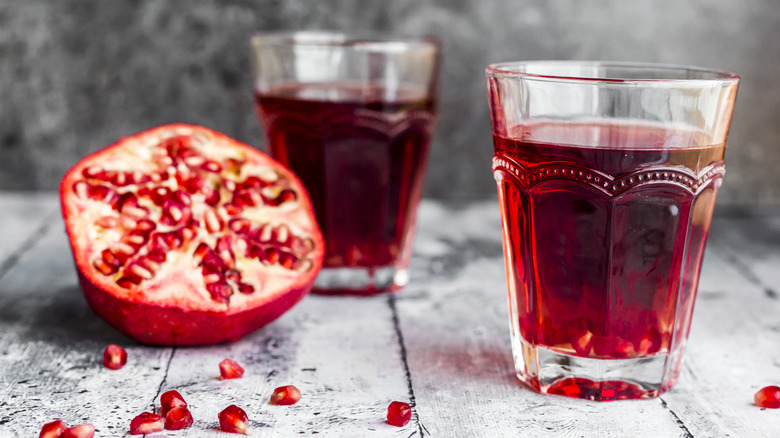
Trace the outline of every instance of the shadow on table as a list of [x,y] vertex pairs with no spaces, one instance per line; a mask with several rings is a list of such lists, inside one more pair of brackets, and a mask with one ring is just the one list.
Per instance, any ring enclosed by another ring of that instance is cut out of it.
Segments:
[[68,345],[84,342],[103,344],[113,343],[125,345],[136,343],[95,315],[88,306],[79,287],[74,285],[60,289],[42,296],[35,294],[23,295],[11,293],[12,299],[0,307],[0,327],[17,333],[21,340],[30,342],[43,341]]
[[[467,387],[473,385],[480,387],[487,385],[516,388],[518,390],[528,390],[516,377],[510,349],[495,345],[476,344],[466,345],[427,345],[418,349],[413,345],[407,345],[407,349],[413,381],[446,381],[448,385],[453,385]],[[429,374],[424,377],[415,375],[421,373]]]

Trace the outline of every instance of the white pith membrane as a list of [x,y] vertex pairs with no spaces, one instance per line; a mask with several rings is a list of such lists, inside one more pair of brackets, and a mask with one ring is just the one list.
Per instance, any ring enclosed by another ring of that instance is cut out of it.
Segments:
[[[316,228],[311,212],[301,204],[301,191],[292,182],[287,171],[250,148],[208,131],[186,126],[160,128],[123,141],[120,145],[98,152],[70,171],[63,185],[68,230],[73,243],[75,257],[80,268],[98,286],[116,296],[142,303],[200,311],[235,312],[259,304],[305,281],[322,251],[314,236]],[[129,242],[128,236],[134,229],[136,234],[148,234],[146,240],[140,239],[133,252],[116,271],[107,275],[96,267],[105,258],[104,249],[119,255]],[[163,262],[151,261],[156,232],[181,236],[182,246],[167,249]],[[204,275],[203,258],[193,255],[203,243],[224,262],[215,277],[213,267]],[[195,157],[175,158],[179,162],[173,166],[165,145],[173,138],[196,152]],[[163,215],[167,214],[169,222],[176,222],[182,210],[174,194],[179,190],[188,194],[191,201],[191,220],[165,225]],[[240,187],[251,177],[259,177],[264,187],[245,189],[251,203],[234,202],[232,186]],[[95,196],[94,186],[103,186],[116,192],[120,198],[127,193],[135,193],[138,207],[117,205],[115,195]],[[164,199],[173,199],[171,204],[156,205],[151,195],[138,196],[145,186],[151,192],[163,187],[171,190]],[[119,185],[117,177],[105,177],[113,171],[126,172],[135,179],[152,179],[140,184]],[[229,296],[216,297],[205,288],[207,283],[227,283],[233,291]],[[204,190],[186,190],[186,178],[205,177]],[[218,238],[229,235],[231,257],[216,250]],[[157,225],[149,232],[138,230],[145,213],[143,209],[149,210],[147,218]],[[206,204],[206,193],[210,188],[219,191],[220,201],[213,206]],[[229,230],[230,219],[243,219],[248,226],[237,232]],[[218,173],[202,169],[204,159],[216,162],[223,170]],[[240,292],[238,283],[251,286],[252,292]],[[292,190],[294,197],[278,197]],[[232,272],[231,281],[225,278],[225,272]],[[185,176],[181,186],[176,174]],[[160,176],[161,172],[169,174],[167,180]],[[241,278],[237,281],[234,270],[239,272]],[[270,251],[270,260],[265,251]]]

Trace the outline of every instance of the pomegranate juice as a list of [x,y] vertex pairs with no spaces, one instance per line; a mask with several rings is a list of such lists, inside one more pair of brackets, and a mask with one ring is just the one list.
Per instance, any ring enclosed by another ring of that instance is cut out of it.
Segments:
[[[709,144],[697,133],[647,124],[546,122],[516,127],[509,137],[494,136],[495,153],[493,163],[501,204],[515,352],[541,348],[567,357],[609,360],[661,357],[659,374],[666,376],[661,392],[675,383],[689,329],[702,257],[709,229],[716,191],[723,173],[724,144],[694,147],[689,144]],[[596,383],[586,379],[568,379],[549,386],[527,371],[517,370],[524,381],[546,392],[592,391]],[[656,395],[643,393],[635,386],[613,381],[596,389],[591,399],[634,398]]]
[[390,90],[382,85],[348,84],[283,84],[256,95],[256,108],[265,128],[271,154],[294,171],[304,183],[313,201],[317,218],[326,239],[325,268],[366,268],[370,271],[376,268],[392,266],[405,258],[408,263],[415,218],[435,115],[435,102],[423,93],[410,89]]

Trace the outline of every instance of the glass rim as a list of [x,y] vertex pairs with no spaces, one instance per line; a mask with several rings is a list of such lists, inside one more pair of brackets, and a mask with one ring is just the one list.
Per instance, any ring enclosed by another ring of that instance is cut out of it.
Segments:
[[258,44],[265,46],[288,46],[320,48],[361,48],[379,52],[392,51],[400,49],[415,49],[428,48],[438,50],[442,49],[443,43],[439,38],[428,35],[418,37],[369,31],[302,30],[304,31],[283,31],[255,32],[250,35],[250,41],[253,45]]
[[[489,77],[526,79],[566,83],[574,83],[647,84],[671,83],[678,84],[688,84],[698,82],[710,83],[716,82],[738,83],[741,77],[729,71],[716,69],[684,65],[640,62],[606,61],[574,61],[552,60],[532,60],[494,63],[487,66],[485,72]],[[517,69],[524,66],[579,67],[611,67],[650,72],[696,72],[710,75],[710,77],[682,78],[677,77],[659,78],[626,78],[606,76],[602,77],[556,74],[532,73]]]

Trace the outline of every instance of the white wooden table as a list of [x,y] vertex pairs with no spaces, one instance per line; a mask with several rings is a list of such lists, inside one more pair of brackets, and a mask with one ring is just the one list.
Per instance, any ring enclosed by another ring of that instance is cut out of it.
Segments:
[[[752,404],[753,394],[764,385],[780,385],[780,210],[721,211],[715,221],[704,267],[684,369],[678,386],[658,399],[600,403],[537,394],[521,386],[514,376],[509,344],[506,297],[497,202],[446,204],[427,201],[421,206],[411,285],[397,295],[360,298],[310,296],[274,323],[234,344],[202,348],[155,348],[135,344],[92,314],[81,297],[55,194],[0,193],[0,437],[36,437],[42,424],[60,417],[69,424],[94,423],[98,437],[127,435],[130,419],[158,404],[161,391],[177,388],[190,403],[196,424],[184,431],[159,433],[153,436],[219,437],[217,412],[233,402],[248,411],[255,437],[327,436],[332,437],[538,437],[542,436],[599,437],[780,437],[780,410],[761,410]],[[409,401],[415,408],[410,425],[399,429],[384,422],[387,405],[394,400]],[[273,388],[287,384],[298,385],[304,396],[295,407],[270,406],[267,401]],[[130,359],[123,369],[113,372],[102,366],[102,351],[109,342],[126,346]],[[233,358],[248,369],[243,379],[220,382],[217,363],[225,357]]]

